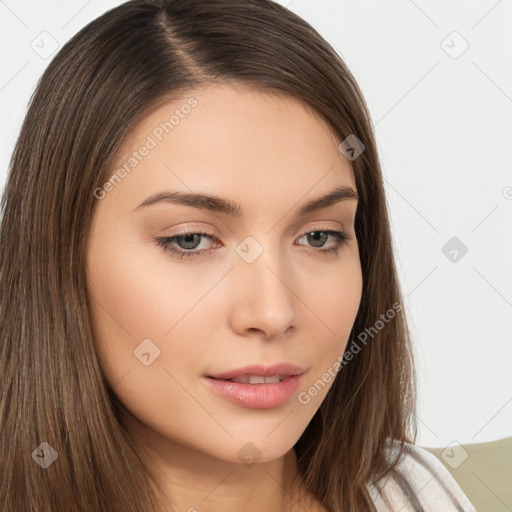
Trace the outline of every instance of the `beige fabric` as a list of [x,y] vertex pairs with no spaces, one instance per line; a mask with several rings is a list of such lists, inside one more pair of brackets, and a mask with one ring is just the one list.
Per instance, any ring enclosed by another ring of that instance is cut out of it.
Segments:
[[[431,453],[420,447],[406,443],[411,453],[405,455],[398,467],[402,475],[407,479],[425,512],[476,512],[476,510],[465,495],[449,472],[439,460]],[[390,477],[384,481],[379,482],[379,486],[388,498],[391,508],[387,504],[374,486],[369,487],[371,493],[378,512],[415,512],[408,498],[403,493],[394,479]]]
[[460,466],[454,467],[444,462],[443,452],[446,448],[425,447],[427,450],[434,454],[454,477],[463,491],[479,512],[512,512],[512,436],[502,439],[485,442],[464,444],[460,446],[467,452],[467,458]]

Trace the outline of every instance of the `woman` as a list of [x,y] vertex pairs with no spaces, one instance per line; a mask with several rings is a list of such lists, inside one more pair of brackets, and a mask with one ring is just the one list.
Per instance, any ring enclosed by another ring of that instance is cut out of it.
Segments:
[[2,467],[0,509],[4,511],[248,511],[475,510],[446,470],[433,456],[415,446],[415,382],[411,347],[395,269],[382,178],[368,111],[354,78],[330,46],[305,21],[271,1],[132,0],[94,20],[63,47],[44,74],[33,97],[14,154],[2,204],[1,247],[2,376],[1,429]]

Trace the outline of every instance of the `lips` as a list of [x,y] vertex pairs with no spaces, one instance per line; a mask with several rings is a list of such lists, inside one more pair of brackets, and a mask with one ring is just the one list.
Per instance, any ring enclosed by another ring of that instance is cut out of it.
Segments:
[[235,369],[220,373],[207,375],[207,377],[219,380],[228,380],[237,382],[257,384],[280,382],[289,376],[300,375],[306,371],[302,367],[289,363],[280,363],[270,366],[261,365],[257,364]]
[[299,366],[289,363],[281,363],[272,366],[252,365],[215,374],[204,376],[202,380],[209,389],[218,396],[238,406],[253,409],[272,409],[286,404],[297,391],[306,370]]

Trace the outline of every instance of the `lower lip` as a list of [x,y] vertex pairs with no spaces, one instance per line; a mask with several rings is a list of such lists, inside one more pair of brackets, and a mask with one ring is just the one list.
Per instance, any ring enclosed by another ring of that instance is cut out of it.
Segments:
[[299,386],[302,375],[289,376],[284,380],[278,383],[260,384],[246,384],[224,380],[220,380],[207,377],[204,379],[215,393],[229,401],[240,406],[253,409],[268,409],[277,407],[288,401],[294,394]]

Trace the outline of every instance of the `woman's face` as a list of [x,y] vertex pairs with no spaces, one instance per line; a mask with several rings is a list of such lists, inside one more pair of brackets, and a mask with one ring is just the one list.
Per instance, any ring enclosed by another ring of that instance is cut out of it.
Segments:
[[[131,414],[136,430],[156,453],[185,453],[188,449],[228,462],[269,461],[284,455],[298,440],[328,392],[336,364],[343,353],[361,300],[362,282],[358,245],[353,228],[358,199],[339,198],[305,209],[305,205],[344,186],[357,192],[350,163],[337,148],[339,143],[323,121],[297,101],[283,96],[212,84],[164,105],[145,117],[125,141],[110,171],[115,175],[96,192],[97,203],[88,245],[87,275],[100,364],[112,389]],[[343,232],[349,239],[339,241],[336,232]],[[241,384],[227,380],[238,375]]]

